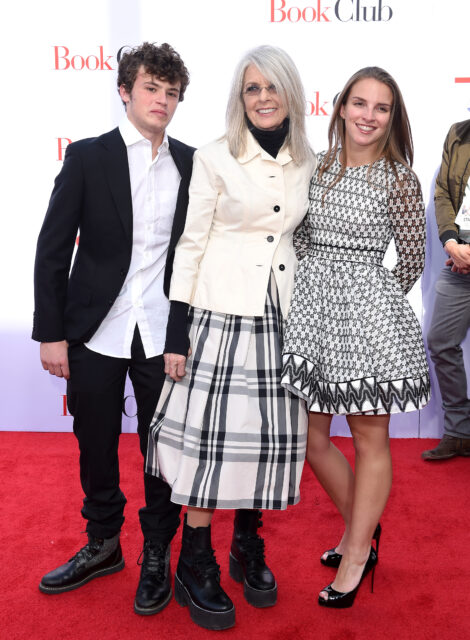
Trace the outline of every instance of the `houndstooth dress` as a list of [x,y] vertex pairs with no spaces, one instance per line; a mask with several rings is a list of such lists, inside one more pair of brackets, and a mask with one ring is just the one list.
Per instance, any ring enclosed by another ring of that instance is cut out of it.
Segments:
[[263,317],[248,317],[219,313],[190,307],[190,340],[192,352],[187,361],[185,378],[176,383],[167,376],[150,430],[146,472],[164,478],[172,488],[171,500],[176,503],[205,508],[283,509],[300,501],[299,487],[305,456],[307,433],[307,414],[304,401],[280,386],[282,319],[275,279],[271,272]]
[[[348,167],[344,176],[328,191],[327,186],[335,179],[341,168],[338,160],[325,172],[320,183],[317,169],[311,181],[309,212],[293,238],[300,263],[296,274],[294,292],[286,325],[283,355],[282,385],[306,400],[310,411],[337,414],[386,414],[416,410],[424,406],[430,398],[430,381],[420,325],[405,296],[420,275],[424,264],[425,234],[424,206],[419,185],[413,173],[400,163],[395,164],[401,186],[387,160],[381,159],[371,166]],[[392,273],[382,265],[384,254],[393,236],[396,245],[397,263]],[[319,154],[319,167],[326,154]]]

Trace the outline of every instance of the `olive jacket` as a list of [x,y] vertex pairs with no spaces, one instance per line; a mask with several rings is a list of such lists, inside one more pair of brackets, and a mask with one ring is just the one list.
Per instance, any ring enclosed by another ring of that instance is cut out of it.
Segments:
[[448,133],[444,145],[441,166],[436,181],[435,196],[434,194],[436,216],[440,240],[443,244],[451,238],[459,241],[459,228],[455,220],[463,200],[466,185],[470,176],[470,119],[453,124]]

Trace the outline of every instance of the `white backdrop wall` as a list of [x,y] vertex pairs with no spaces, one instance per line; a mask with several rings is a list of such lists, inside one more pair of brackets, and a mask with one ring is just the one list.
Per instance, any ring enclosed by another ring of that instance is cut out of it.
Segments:
[[[0,430],[71,431],[71,420],[64,403],[65,383],[41,370],[38,345],[30,339],[33,307],[32,275],[36,240],[67,142],[99,134],[118,125],[124,111],[116,90],[117,55],[122,47],[137,45],[144,41],[171,43],[182,56],[191,73],[191,82],[170,126],[169,134],[197,147],[222,134],[227,96],[233,70],[243,51],[263,43],[283,46],[297,63],[305,85],[307,99],[306,110],[310,140],[316,152],[324,149],[333,98],[353,72],[366,65],[381,65],[397,79],[406,100],[415,142],[415,170],[420,178],[427,207],[428,231],[426,268],[422,280],[410,293],[410,300],[426,332],[432,308],[434,283],[445,257],[437,236],[433,203],[433,187],[447,130],[452,123],[470,117],[470,60],[468,54],[470,3],[454,0],[314,0],[82,0],[78,4],[61,0],[18,0],[2,8],[1,33],[3,60],[3,90],[1,128],[3,177],[0,246],[1,300],[0,329]],[[438,437],[443,429],[439,393],[433,373],[433,399],[423,411],[392,417],[391,435],[405,437]],[[135,431],[135,405],[130,384],[127,389],[123,431]],[[347,433],[344,419],[335,420],[335,433]],[[394,261],[393,247],[387,258],[390,267]]]

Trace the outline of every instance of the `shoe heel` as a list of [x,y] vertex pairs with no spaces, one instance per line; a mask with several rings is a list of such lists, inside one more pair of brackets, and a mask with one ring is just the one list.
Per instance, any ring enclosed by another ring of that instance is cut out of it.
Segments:
[[380,522],[377,525],[377,526],[373,535],[373,540],[375,540],[375,546],[376,562],[372,568],[371,573],[371,593],[375,592],[374,591],[374,582],[376,565],[378,561],[379,547],[380,540],[382,532],[382,528]]
[[375,548],[377,556],[378,556],[379,548],[379,544],[382,532],[382,528],[380,523],[379,521],[373,535],[373,540],[375,540],[376,544],[376,548]]
[[374,586],[375,570],[376,566],[374,566],[371,571],[371,593],[375,592],[374,591]]
[[177,575],[175,575],[174,586],[175,601],[181,606],[184,607],[188,605],[187,600],[186,594],[184,588],[179,579]]
[[237,559],[233,556],[230,551],[229,558],[229,573],[233,580],[239,583],[243,582],[244,579],[243,570],[240,564]]

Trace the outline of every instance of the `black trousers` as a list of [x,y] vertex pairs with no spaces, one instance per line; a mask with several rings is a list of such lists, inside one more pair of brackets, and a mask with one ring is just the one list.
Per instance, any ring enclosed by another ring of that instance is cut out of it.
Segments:
[[[140,335],[136,326],[131,349],[131,359],[102,356],[81,344],[71,345],[69,349],[70,378],[67,384],[67,398],[69,411],[74,416],[73,431],[78,440],[80,452],[80,479],[85,496],[81,515],[87,520],[87,532],[99,538],[109,538],[118,533],[124,521],[124,509],[126,499],[120,488],[118,447],[121,430],[125,383],[127,372],[132,382],[137,408],[138,430],[141,451],[145,461],[149,428],[165,378],[163,356],[158,356],[146,359]],[[144,538],[169,543],[178,529],[181,506],[170,502],[171,488],[160,479],[144,472],[145,506],[140,509],[139,516]]]

